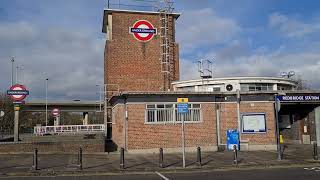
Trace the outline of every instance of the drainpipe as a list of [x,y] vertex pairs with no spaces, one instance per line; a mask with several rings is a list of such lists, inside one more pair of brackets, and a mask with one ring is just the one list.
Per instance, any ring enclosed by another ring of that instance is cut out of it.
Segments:
[[241,124],[240,109],[240,91],[241,90],[237,89],[237,110],[238,124],[239,139],[239,140],[241,144]]
[[128,124],[128,116],[127,101],[127,97],[125,97],[124,100],[125,116],[124,121],[124,142],[125,140],[124,145],[124,149],[127,150],[128,142],[128,134],[127,130],[128,132],[128,126],[127,128]]
[[220,110],[221,108],[219,104],[216,104],[216,122],[217,128],[216,126],[217,132],[217,147],[219,151],[220,144],[221,146],[220,131]]

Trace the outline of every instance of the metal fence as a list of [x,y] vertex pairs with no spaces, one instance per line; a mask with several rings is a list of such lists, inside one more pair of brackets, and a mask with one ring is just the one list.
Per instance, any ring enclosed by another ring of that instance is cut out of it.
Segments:
[[69,134],[88,133],[101,133],[105,132],[105,125],[103,124],[92,124],[90,125],[70,125],[52,126],[35,126],[34,129],[34,135],[57,134]]

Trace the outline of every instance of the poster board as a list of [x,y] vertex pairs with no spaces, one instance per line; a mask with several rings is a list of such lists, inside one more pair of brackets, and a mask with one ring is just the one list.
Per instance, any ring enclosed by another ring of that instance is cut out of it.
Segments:
[[266,117],[265,113],[248,113],[246,114],[242,114],[242,133],[265,133],[266,131]]

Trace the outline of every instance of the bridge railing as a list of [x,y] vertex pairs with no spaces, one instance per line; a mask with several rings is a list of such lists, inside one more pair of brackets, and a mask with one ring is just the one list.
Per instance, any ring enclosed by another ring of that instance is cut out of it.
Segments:
[[34,129],[34,135],[57,134],[71,134],[90,133],[100,133],[105,132],[105,125],[103,124],[91,124],[89,125],[69,125],[51,126],[35,126]]

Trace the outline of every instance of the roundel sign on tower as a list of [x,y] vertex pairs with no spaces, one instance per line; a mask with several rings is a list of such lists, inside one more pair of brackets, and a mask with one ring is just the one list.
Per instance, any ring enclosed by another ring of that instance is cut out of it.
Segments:
[[149,21],[145,20],[139,20],[132,25],[134,26],[129,28],[129,32],[138,40],[141,41],[146,42],[150,40],[157,34],[157,30]]
[[16,84],[12,86],[11,85],[10,90],[7,91],[7,94],[11,97],[13,101],[17,101],[15,102],[21,101],[26,98],[27,95],[29,95],[29,91],[26,88],[26,87],[20,84]]

